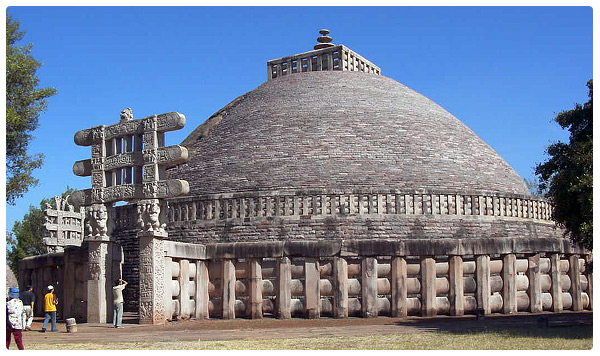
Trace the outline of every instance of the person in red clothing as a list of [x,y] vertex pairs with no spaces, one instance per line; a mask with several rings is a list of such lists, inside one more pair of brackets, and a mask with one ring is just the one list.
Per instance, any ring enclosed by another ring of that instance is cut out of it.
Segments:
[[19,289],[15,287],[11,287],[8,292],[8,300],[6,304],[6,319],[7,323],[6,338],[6,346],[9,350],[11,339],[11,335],[14,336],[15,342],[19,350],[25,350],[22,341],[22,335],[23,321],[22,317],[23,311],[23,304],[19,297]]

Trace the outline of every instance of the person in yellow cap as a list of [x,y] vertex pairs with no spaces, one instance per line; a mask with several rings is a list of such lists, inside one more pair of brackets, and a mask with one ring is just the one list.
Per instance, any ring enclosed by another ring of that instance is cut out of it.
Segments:
[[45,317],[42,329],[42,332],[46,332],[47,325],[50,320],[52,324],[51,329],[52,333],[57,331],[56,326],[56,314],[58,301],[54,293],[54,288],[51,284],[47,288],[48,292],[44,297],[45,305],[44,309],[45,313]]

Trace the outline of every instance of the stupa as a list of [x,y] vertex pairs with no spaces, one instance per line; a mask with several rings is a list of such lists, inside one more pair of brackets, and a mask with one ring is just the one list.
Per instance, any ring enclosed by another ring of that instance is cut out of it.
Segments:
[[[93,282],[96,287],[116,276],[130,282],[125,291],[126,310],[139,311],[141,323],[158,323],[178,319],[290,317],[420,316],[531,312],[592,309],[591,273],[584,268],[590,253],[570,244],[551,219],[552,207],[545,199],[532,196],[515,170],[461,121],[429,99],[393,79],[383,76],[381,68],[344,45],[335,45],[327,30],[321,30],[317,45],[311,51],[267,61],[267,82],[230,102],[200,125],[180,144],[186,156],[160,175],[171,180],[190,183],[187,196],[160,199],[161,235],[139,240],[140,224],[136,205],[108,206],[107,267],[98,274],[72,273],[90,267],[89,241],[48,258],[32,257],[22,264],[23,281],[50,282],[40,270],[59,265],[57,274],[73,288],[83,288]],[[63,313],[102,321],[103,306],[87,302],[86,307],[67,303]],[[82,301],[92,300],[90,294],[78,293]],[[110,295],[100,297],[110,306]]]

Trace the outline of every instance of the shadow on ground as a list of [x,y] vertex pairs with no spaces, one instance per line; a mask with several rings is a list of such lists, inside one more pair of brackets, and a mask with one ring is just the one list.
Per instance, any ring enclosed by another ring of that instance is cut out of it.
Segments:
[[413,327],[422,331],[443,332],[458,335],[464,335],[488,331],[501,332],[507,336],[522,337],[534,337],[578,339],[592,337],[593,313],[587,312],[565,312],[560,314],[554,313],[525,314],[507,315],[493,315],[480,318],[473,316],[425,318],[413,318],[396,321],[394,325],[405,327]]

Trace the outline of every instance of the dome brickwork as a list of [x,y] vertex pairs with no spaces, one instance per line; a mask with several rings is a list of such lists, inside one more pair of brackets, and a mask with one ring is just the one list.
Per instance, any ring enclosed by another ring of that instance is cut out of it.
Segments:
[[190,161],[171,174],[189,181],[192,195],[255,191],[292,190],[330,190],[335,191],[378,190],[465,192],[490,192],[528,195],[527,190],[518,174],[492,149],[465,125],[441,107],[425,97],[390,78],[366,73],[334,71],[323,71],[287,76],[266,83],[235,100],[194,131],[182,144],[190,149]]
[[182,144],[189,149],[190,161],[169,171],[171,177],[190,181],[190,197],[169,201],[169,238],[180,241],[198,243],[237,241],[355,239],[518,238],[558,237],[560,233],[551,220],[551,207],[546,201],[531,196],[520,177],[498,154],[463,123],[431,100],[392,79],[372,73],[330,70],[298,73],[275,78],[234,100],[193,131]]

